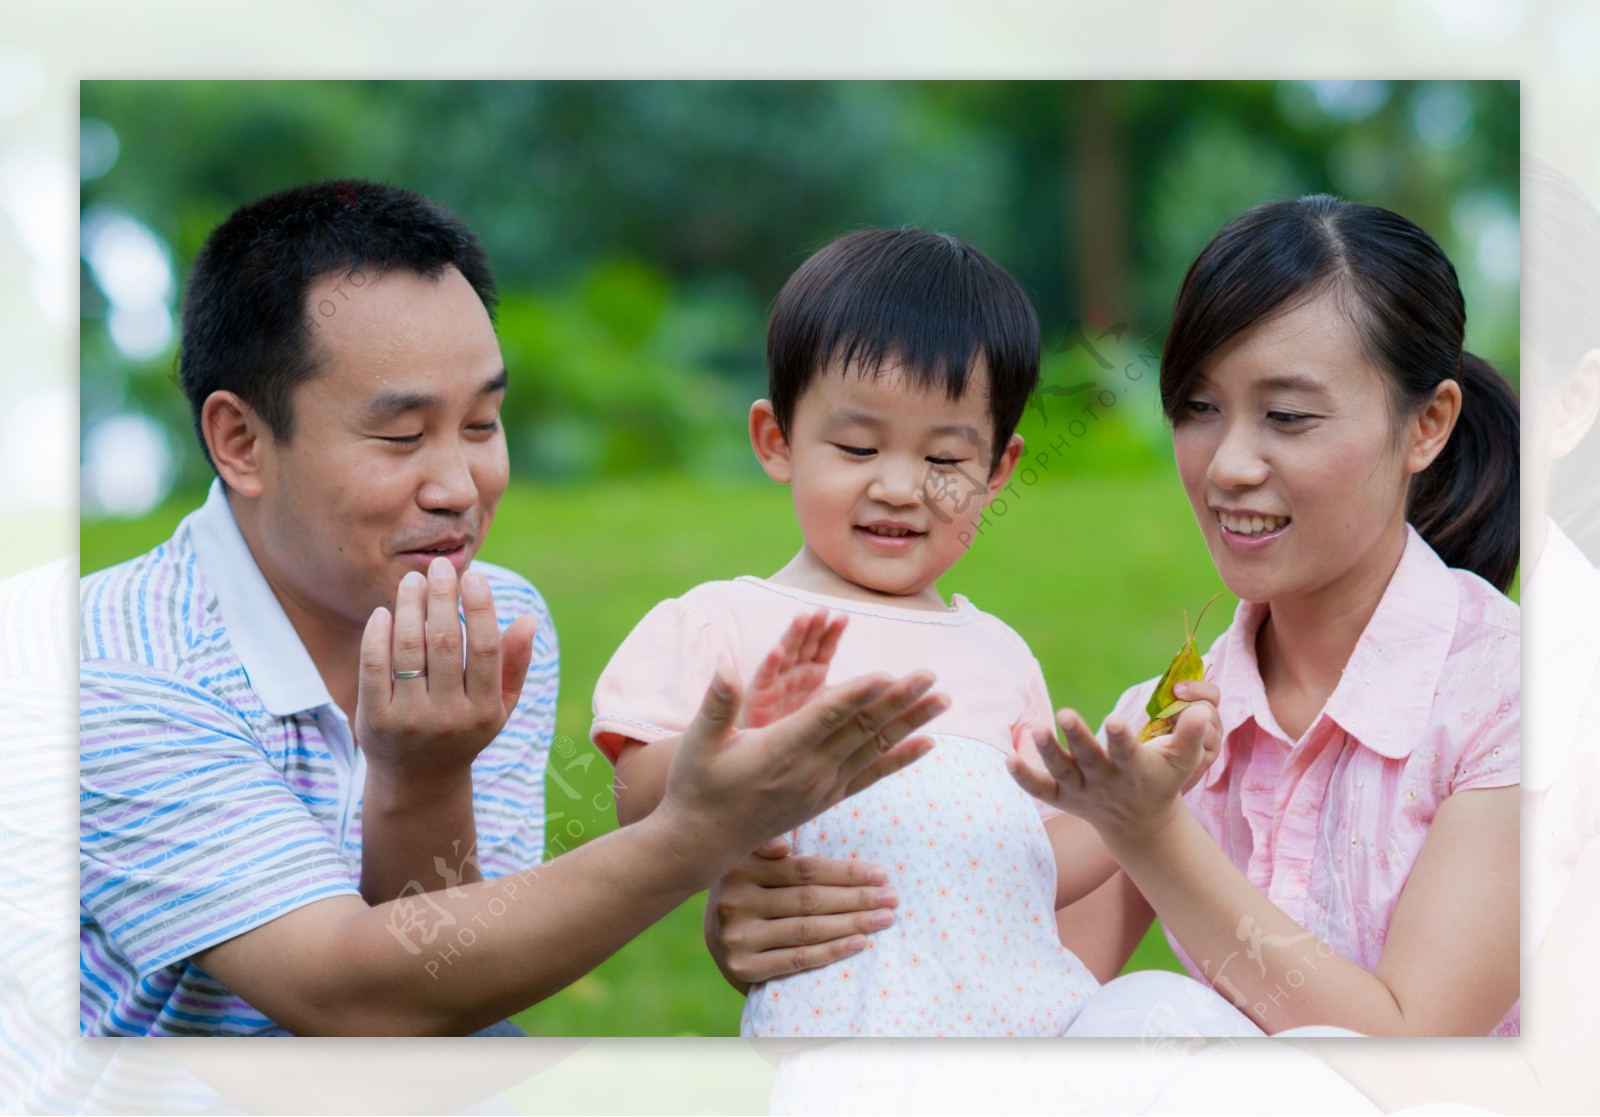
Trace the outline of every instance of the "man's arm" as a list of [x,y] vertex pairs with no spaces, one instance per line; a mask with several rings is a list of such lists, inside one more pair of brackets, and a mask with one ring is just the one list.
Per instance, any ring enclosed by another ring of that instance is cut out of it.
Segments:
[[[928,693],[932,677],[918,674],[895,682],[870,676],[834,688],[804,709],[762,730],[737,730],[738,684],[718,678],[676,751],[661,804],[648,818],[525,873],[421,898],[368,907],[349,896],[308,905],[197,955],[197,964],[276,1021],[301,1034],[465,1034],[537,1002],[580,976],[756,846],[922,756],[932,744],[925,738],[905,739],[948,705],[945,697]],[[407,935],[417,906],[429,904],[432,940],[423,946]]]

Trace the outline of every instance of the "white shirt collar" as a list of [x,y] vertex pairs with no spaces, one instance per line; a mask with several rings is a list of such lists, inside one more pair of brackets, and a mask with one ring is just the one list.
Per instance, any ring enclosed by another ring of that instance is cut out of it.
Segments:
[[1546,543],[1535,570],[1524,571],[1521,597],[1524,657],[1522,786],[1536,792],[1547,788],[1590,728],[1583,720],[1585,706],[1592,700],[1595,679],[1600,673],[1600,636],[1593,619],[1600,614],[1600,576],[1579,548],[1551,520],[1546,523]]
[[333,703],[322,677],[255,560],[233,516],[221,480],[214,480],[205,504],[189,517],[190,535],[199,564],[217,597],[231,643],[246,673],[250,685],[270,713],[280,718]]

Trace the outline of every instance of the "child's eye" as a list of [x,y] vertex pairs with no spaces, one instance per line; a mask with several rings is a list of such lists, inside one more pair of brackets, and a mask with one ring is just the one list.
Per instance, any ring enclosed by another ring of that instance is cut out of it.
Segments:
[[967,459],[964,459],[931,456],[926,459],[930,464],[940,467],[945,468],[955,467],[959,465]]
[[839,444],[833,444],[840,450],[849,456],[862,458],[872,456],[876,451],[870,448],[864,448]]

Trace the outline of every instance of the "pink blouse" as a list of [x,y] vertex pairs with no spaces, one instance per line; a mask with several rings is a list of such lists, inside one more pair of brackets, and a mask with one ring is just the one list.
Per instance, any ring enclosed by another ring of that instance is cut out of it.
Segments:
[[[1518,785],[1520,744],[1520,628],[1518,607],[1481,578],[1448,566],[1410,527],[1401,562],[1325,707],[1300,740],[1291,740],[1271,714],[1256,658],[1255,639],[1268,607],[1245,602],[1206,656],[1207,677],[1219,685],[1225,737],[1217,760],[1186,798],[1195,816],[1252,883],[1296,922],[1371,972],[1377,965],[1396,905],[1440,805],[1457,791]],[[1141,726],[1155,679],[1125,693],[1113,712],[1133,727]],[[1493,1034],[1518,1035],[1520,1015],[1515,1005]],[[1249,965],[1250,928],[1241,926],[1238,965]],[[1174,941],[1173,947],[1195,978],[1208,979]]]

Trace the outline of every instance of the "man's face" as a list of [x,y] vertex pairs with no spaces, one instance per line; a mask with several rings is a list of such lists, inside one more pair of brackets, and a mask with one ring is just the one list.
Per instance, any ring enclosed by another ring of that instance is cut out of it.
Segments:
[[318,317],[312,343],[320,369],[292,392],[293,430],[287,441],[266,436],[262,456],[257,548],[264,573],[292,618],[309,617],[333,627],[362,627],[377,605],[392,605],[400,578],[442,554],[464,571],[484,540],[508,480],[508,458],[499,412],[506,385],[504,363],[486,309],[465,278],[453,267],[434,280],[401,269],[355,287],[338,274],[313,283],[307,305],[334,305],[334,314]]

